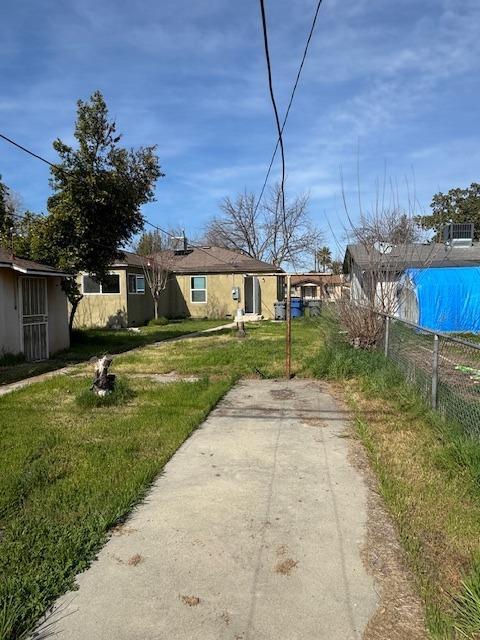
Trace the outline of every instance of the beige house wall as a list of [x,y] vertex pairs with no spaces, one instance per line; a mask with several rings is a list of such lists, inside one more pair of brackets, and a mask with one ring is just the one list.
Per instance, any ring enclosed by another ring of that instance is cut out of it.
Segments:
[[[127,306],[128,326],[141,326],[147,324],[154,316],[154,303],[152,295],[147,282],[145,280],[145,293],[129,293],[127,284],[128,282],[128,274],[144,275],[143,267],[132,267],[127,267],[125,278],[125,289],[127,293]],[[160,312],[159,315],[165,315]]]
[[[128,293],[128,274],[144,275],[142,267],[129,266],[128,268],[111,269],[108,273],[119,275],[120,292],[118,294],[102,293],[85,294],[77,309],[74,322],[75,327],[140,326],[145,324],[154,317],[154,308],[153,299],[147,283],[145,283],[145,293]],[[84,273],[76,278],[82,291]]]
[[[191,301],[191,276],[205,274],[176,274],[174,281],[169,282],[168,295],[171,316],[178,316],[185,315],[193,317],[235,317],[238,307],[244,308],[245,303],[244,274],[206,274],[207,282],[207,300],[203,303],[196,303]],[[260,288],[261,306],[261,313],[264,317],[269,319],[274,317],[274,303],[277,299],[278,275],[266,275],[258,274],[258,280]],[[240,288],[240,298],[238,302],[232,299],[232,290],[235,286]]]
[[20,315],[18,295],[18,276],[13,270],[0,268],[0,356],[5,353],[11,353],[15,354],[20,353],[21,349],[20,332]]
[[[22,317],[19,300],[20,282],[23,276],[9,269],[0,269],[0,353],[12,353],[16,354],[21,352],[21,325]],[[48,338],[50,355],[69,347],[68,313],[66,296],[61,287],[61,277],[50,276],[45,279],[47,283],[48,325]]]
[[[238,307],[245,308],[244,274],[176,274],[171,276],[160,298],[159,305],[159,316],[200,318],[207,317],[235,317]],[[129,267],[125,269],[116,269],[109,272],[120,276],[120,294],[85,294],[78,307],[75,319],[75,327],[104,327],[118,324],[122,326],[141,326],[154,317],[154,302],[147,284],[145,294],[128,294],[127,277],[131,273],[143,275],[143,269],[139,267]],[[261,314],[266,318],[274,318],[274,303],[278,298],[278,276],[258,274],[258,280],[260,288]],[[207,299],[205,303],[196,303],[191,301],[191,279],[192,275],[207,275]],[[232,300],[232,290],[235,286],[240,289],[240,302]],[[82,287],[82,276],[78,276],[78,282]]]
[[[85,294],[78,306],[74,321],[74,326],[78,328],[85,327],[105,327],[116,323],[126,326],[127,310],[126,275],[126,269],[111,269],[109,274],[119,274],[120,294]],[[83,290],[83,273],[76,278],[82,292]]]

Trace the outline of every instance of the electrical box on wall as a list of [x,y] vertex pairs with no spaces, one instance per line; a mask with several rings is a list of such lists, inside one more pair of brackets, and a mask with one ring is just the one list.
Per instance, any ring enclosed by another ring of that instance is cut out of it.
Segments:
[[233,287],[232,290],[232,299],[237,302],[240,301],[240,287]]

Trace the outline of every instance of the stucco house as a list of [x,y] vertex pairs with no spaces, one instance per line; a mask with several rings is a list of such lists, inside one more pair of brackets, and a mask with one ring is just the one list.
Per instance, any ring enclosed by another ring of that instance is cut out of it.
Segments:
[[23,354],[28,361],[44,360],[54,353],[69,347],[69,339],[67,299],[61,287],[61,279],[66,275],[49,266],[16,257],[0,246],[0,357],[5,354]]
[[123,257],[112,264],[107,280],[102,283],[97,282],[87,273],[80,273],[76,278],[83,296],[77,309],[74,323],[75,327],[114,327],[139,326],[143,325],[154,317],[154,302],[150,291],[145,281],[144,270],[145,259],[133,253],[125,252]]
[[315,272],[311,273],[297,274],[291,276],[291,296],[301,297],[304,301],[311,300],[337,301],[341,298],[346,287],[344,280],[346,280],[342,274],[338,275]]
[[[170,275],[159,302],[159,315],[174,318],[188,317],[199,318],[207,317],[234,318],[239,307],[252,317],[274,318],[274,302],[284,297],[284,270],[270,264],[224,248],[210,246],[201,248],[191,247],[176,251],[166,251],[158,254],[158,259],[169,268]],[[84,296],[79,305],[75,322],[76,326],[138,326],[144,324],[154,317],[154,302],[144,276],[145,259],[125,251],[124,258],[111,265],[108,282],[103,285],[96,282],[87,274],[79,274],[79,283]]]

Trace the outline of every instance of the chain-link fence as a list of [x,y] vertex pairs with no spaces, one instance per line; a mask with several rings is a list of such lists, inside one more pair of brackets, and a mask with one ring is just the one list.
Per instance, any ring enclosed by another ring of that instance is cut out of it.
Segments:
[[438,334],[392,317],[385,316],[385,329],[382,347],[387,357],[392,360],[403,373],[408,381],[416,387],[432,407],[449,419],[457,421],[471,434],[480,435],[480,344],[442,334]]

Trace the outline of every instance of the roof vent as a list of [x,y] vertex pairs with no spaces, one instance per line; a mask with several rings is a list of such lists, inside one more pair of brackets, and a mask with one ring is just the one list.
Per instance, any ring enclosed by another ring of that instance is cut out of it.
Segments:
[[443,230],[443,239],[445,244],[454,247],[469,247],[473,246],[474,230],[474,223],[448,223]]
[[188,251],[188,242],[184,231],[182,230],[182,236],[171,236],[171,244],[175,254],[186,254]]

